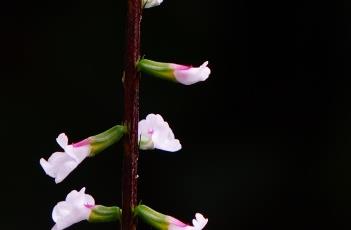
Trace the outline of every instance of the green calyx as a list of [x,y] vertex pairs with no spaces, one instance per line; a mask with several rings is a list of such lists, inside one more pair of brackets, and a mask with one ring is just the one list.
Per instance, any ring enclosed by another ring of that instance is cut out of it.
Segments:
[[93,136],[89,138],[90,140],[91,152],[89,156],[91,157],[94,156],[104,150],[108,147],[117,142],[122,138],[125,133],[127,133],[127,127],[123,125],[117,125],[97,135]]
[[169,224],[167,220],[167,216],[154,210],[149,207],[145,205],[138,205],[138,206],[134,208],[134,215],[139,217],[141,219],[146,223],[157,229],[162,230],[167,230]]
[[108,207],[100,205],[98,205],[93,208],[89,217],[88,221],[92,223],[105,222],[110,222],[117,221],[121,220],[122,212],[122,210],[118,207],[116,206]]
[[173,70],[170,65],[172,64],[168,63],[158,62],[146,59],[142,59],[138,61],[137,65],[136,65],[138,70],[141,72],[154,76],[164,79],[172,81],[176,81],[176,80],[173,73],[174,70]]

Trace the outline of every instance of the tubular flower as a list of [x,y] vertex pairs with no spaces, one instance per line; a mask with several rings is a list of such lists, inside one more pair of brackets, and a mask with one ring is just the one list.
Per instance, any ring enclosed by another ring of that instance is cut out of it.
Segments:
[[137,64],[137,68],[142,72],[161,78],[177,82],[186,85],[190,85],[201,81],[205,81],[209,76],[211,72],[207,66],[209,61],[204,62],[200,67],[194,67],[182,65],[177,64],[169,63],[158,62],[146,59],[141,59]]
[[141,150],[158,149],[173,152],[177,151],[181,149],[181,145],[178,139],[175,139],[175,137],[167,122],[164,121],[161,115],[157,114],[149,114],[145,119],[139,121],[138,128],[139,146]]
[[161,230],[202,230],[206,225],[208,221],[208,219],[204,218],[202,214],[198,213],[196,213],[195,218],[192,222],[194,226],[188,225],[178,220],[173,217],[165,215],[154,210],[145,205],[139,205],[134,209],[134,213],[144,221],[155,228]]
[[163,1],[164,0],[142,0],[142,6],[145,8],[150,8],[160,5]]
[[117,206],[111,207],[107,207],[100,205],[95,205],[94,199],[91,195],[85,194],[85,188],[82,188],[79,192],[75,190],[71,191],[67,196],[65,200],[58,203],[54,208],[52,214],[53,219],[56,224],[53,226],[52,230],[61,230],[81,221],[86,220],[90,222],[109,222],[113,221],[120,220],[121,215],[121,211]]
[[46,174],[54,178],[56,183],[60,183],[87,157],[88,157],[91,151],[91,147],[89,139],[86,139],[76,144],[68,145],[68,140],[67,136],[63,133],[61,133],[56,140],[59,145],[64,149],[64,152],[57,152],[53,153],[47,161],[41,157],[40,163]]
[[46,174],[54,178],[56,183],[60,183],[88,156],[93,156],[100,152],[120,139],[126,131],[126,128],[123,126],[117,125],[104,132],[94,136],[92,136],[74,144],[68,145],[68,139],[66,135],[62,133],[58,136],[56,140],[59,145],[63,148],[64,152],[56,152],[51,155],[48,160],[41,158],[40,163]]

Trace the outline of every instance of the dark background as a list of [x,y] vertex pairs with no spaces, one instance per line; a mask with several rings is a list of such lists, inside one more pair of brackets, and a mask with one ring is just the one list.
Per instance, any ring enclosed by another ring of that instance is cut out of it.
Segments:
[[[200,212],[210,219],[206,229],[216,230],[220,229],[257,230],[264,229],[350,229],[351,205],[351,153],[350,84],[351,3],[347,1],[255,1],[165,0],[161,7],[145,10],[142,25],[142,49],[147,58],[163,61],[197,65],[209,59],[212,74],[206,82],[190,86],[175,84],[146,76],[141,78],[141,118],[150,113],[160,113],[170,124],[183,146],[182,150],[176,153],[157,151],[141,152],[139,164],[139,198],[146,204],[161,212],[172,215],[189,223],[196,212]],[[56,202],[63,200],[69,191],[86,186],[87,192],[95,197],[96,203],[108,205],[121,204],[121,145],[114,146],[95,158],[86,160],[61,183],[57,185],[40,169],[39,160],[60,149],[54,140],[60,132],[65,132],[73,142],[102,131],[121,121],[123,103],[121,82],[125,4],[122,0],[92,1],[65,0],[55,1],[33,0],[29,1],[2,1],[0,5],[1,121],[1,193],[0,229],[50,229],[53,224],[50,213]],[[115,223],[90,225],[83,221],[69,229],[119,229]],[[144,225],[140,229],[151,229]]]

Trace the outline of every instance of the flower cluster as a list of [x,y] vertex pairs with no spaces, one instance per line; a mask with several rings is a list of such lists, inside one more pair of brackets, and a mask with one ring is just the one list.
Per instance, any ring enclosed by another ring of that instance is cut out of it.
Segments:
[[[124,133],[126,133],[126,127],[121,125],[116,125],[110,129],[97,135],[89,137],[81,141],[68,145],[68,138],[63,132],[55,139],[64,152],[56,152],[51,155],[48,160],[41,158],[40,163],[46,174],[54,178],[56,183],[62,182],[85,158],[94,156],[111,145],[120,140]],[[177,140],[167,122],[164,121],[161,115],[149,114],[145,119],[140,121],[138,126],[139,147],[143,150],[148,150],[157,149],[174,152],[181,149],[181,145],[178,139]]]
[[[65,133],[58,134],[56,141],[63,151],[54,152],[47,160],[40,158],[40,164],[47,175],[55,179],[56,184],[62,182],[84,159],[95,156],[110,146],[118,142],[128,131],[127,126],[123,125],[116,125],[109,129],[99,134],[84,139],[76,143],[69,144],[68,138]],[[85,220],[92,222],[102,222],[117,221],[121,219],[122,211],[118,206],[110,206],[96,205],[94,198],[90,195],[85,193],[85,187],[79,191],[73,190],[67,195],[65,200],[57,203],[53,209],[52,214],[52,218],[55,224],[51,230],[62,230],[78,222]],[[157,149],[165,151],[174,152],[179,151],[182,147],[179,140],[175,138],[174,134],[168,123],[158,114],[150,114],[138,122],[138,142],[140,150],[150,150]],[[136,63],[136,69],[141,72],[160,78],[186,85],[191,85],[198,82],[205,81],[209,76],[211,72],[207,61],[198,67],[189,66],[170,63],[158,62],[143,58]],[[209,221],[202,214],[196,213],[191,225],[186,224],[173,217],[160,213],[152,209],[145,205],[141,204],[133,208],[134,215],[138,217],[155,228],[161,230],[202,230]],[[157,6],[161,4],[164,0],[140,0],[143,8],[149,8]]]

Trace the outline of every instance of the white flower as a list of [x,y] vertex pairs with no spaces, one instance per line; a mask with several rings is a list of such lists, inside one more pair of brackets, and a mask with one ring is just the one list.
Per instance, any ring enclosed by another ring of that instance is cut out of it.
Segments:
[[162,0],[142,0],[142,6],[145,8],[149,8],[154,7],[159,5],[164,1]]
[[59,145],[63,148],[65,152],[57,152],[53,153],[47,161],[41,157],[40,164],[44,170],[46,174],[54,178],[56,183],[60,183],[64,179],[87,157],[90,153],[91,148],[89,143],[89,139],[86,139],[76,144],[68,145],[68,140],[67,136],[63,133],[61,133],[56,140]]
[[209,61],[205,61],[200,67],[187,67],[180,65],[175,64],[173,65],[174,71],[174,76],[179,83],[186,85],[190,85],[201,81],[205,81],[209,76],[211,72],[209,68],[207,66]]
[[145,119],[140,121],[138,125],[138,129],[139,145],[142,150],[154,149],[154,148],[163,150],[173,152],[177,151],[181,149],[181,145],[178,139],[175,139],[175,137],[167,122],[164,121],[161,115],[149,114]]
[[203,216],[202,214],[198,213],[196,213],[195,218],[195,220],[194,218],[192,222],[193,224],[194,230],[197,229],[195,230],[200,230],[204,228],[208,222],[208,219]]
[[196,218],[192,220],[193,226],[187,225],[180,221],[172,217],[168,216],[169,222],[168,230],[202,230],[206,225],[208,221],[208,219],[203,217],[203,215],[199,213],[196,213],[195,217]]
[[75,190],[71,191],[67,196],[65,200],[58,203],[54,208],[52,213],[52,217],[56,224],[53,226],[52,230],[61,230],[66,228],[70,226],[75,223],[79,222],[83,220],[88,220],[90,214],[92,209],[95,205],[94,199],[91,195],[85,194],[85,188],[83,188],[78,192]]

